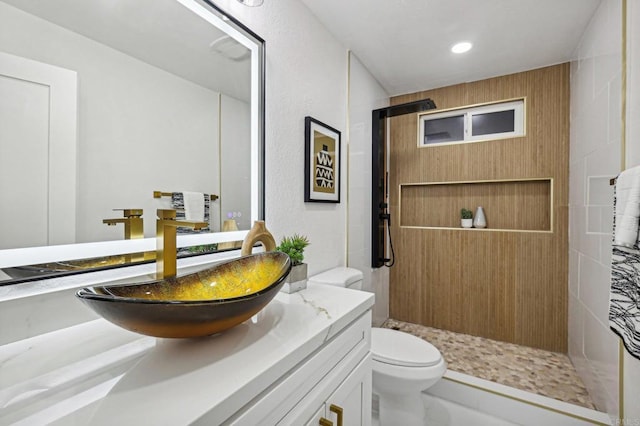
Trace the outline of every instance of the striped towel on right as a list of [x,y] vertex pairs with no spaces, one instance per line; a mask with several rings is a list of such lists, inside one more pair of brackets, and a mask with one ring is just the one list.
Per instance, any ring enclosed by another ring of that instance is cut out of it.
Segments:
[[640,359],[640,248],[638,238],[638,233],[640,218],[640,166],[628,170],[618,176],[614,190],[614,232],[612,262],[609,319],[610,328],[621,337],[627,351],[636,358]]

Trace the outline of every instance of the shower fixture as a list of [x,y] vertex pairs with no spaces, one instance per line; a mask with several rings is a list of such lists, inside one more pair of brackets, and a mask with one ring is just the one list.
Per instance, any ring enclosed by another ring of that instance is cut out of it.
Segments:
[[[387,130],[387,118],[429,110],[436,109],[435,103],[430,99],[417,101],[378,109],[372,111],[372,199],[371,220],[372,238],[371,267],[378,268],[383,266],[392,267],[395,261],[395,255],[391,238],[391,215],[389,211],[389,204],[387,157],[386,152],[387,140],[386,136]],[[386,249],[387,237],[389,242],[389,256]]]

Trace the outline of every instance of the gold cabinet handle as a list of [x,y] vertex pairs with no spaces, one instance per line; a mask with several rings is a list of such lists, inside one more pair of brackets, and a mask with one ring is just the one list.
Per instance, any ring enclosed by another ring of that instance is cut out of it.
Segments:
[[319,425],[322,426],[333,426],[333,422],[323,417],[321,417],[319,421]]
[[337,426],[343,426],[343,408],[338,406],[334,404],[330,404],[330,411],[336,414],[337,416]]

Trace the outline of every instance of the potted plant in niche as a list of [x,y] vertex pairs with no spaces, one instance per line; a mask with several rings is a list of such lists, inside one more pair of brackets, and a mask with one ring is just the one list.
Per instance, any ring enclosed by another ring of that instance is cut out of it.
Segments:
[[288,293],[292,293],[306,288],[307,280],[307,264],[303,263],[304,257],[304,250],[309,244],[308,238],[297,233],[290,237],[283,237],[280,243],[275,249],[289,255],[293,266],[290,273],[286,279],[281,291]]
[[473,218],[472,211],[469,210],[465,208],[461,208],[461,224],[462,228],[471,228],[473,225]]

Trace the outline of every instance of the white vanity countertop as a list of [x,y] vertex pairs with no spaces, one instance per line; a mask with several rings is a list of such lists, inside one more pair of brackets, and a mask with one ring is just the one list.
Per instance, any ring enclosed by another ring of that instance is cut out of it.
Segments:
[[158,339],[129,332],[101,319],[5,345],[0,347],[0,424],[135,424],[174,425],[191,423],[206,413],[219,424],[237,411],[349,324],[366,312],[373,304],[374,294],[329,286],[315,285],[295,294],[280,293],[254,318],[222,334],[200,339]]

